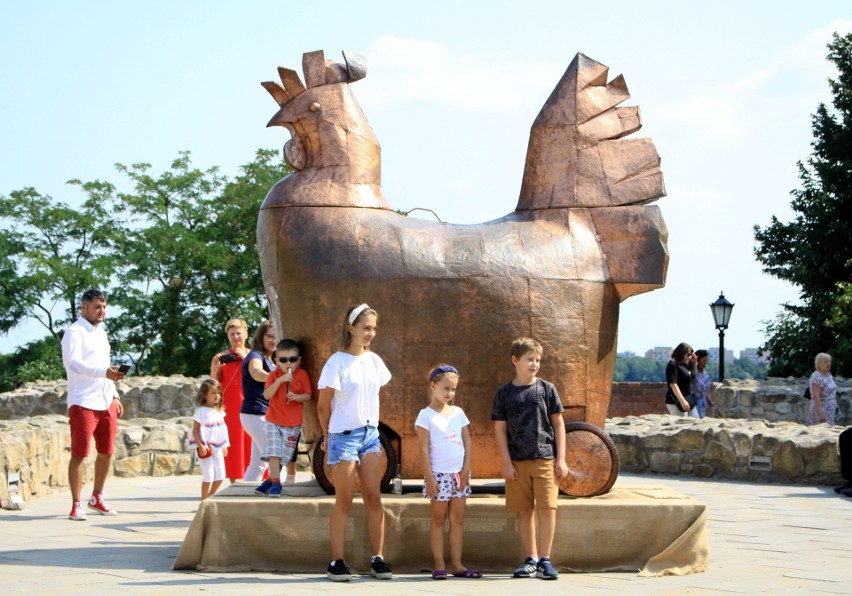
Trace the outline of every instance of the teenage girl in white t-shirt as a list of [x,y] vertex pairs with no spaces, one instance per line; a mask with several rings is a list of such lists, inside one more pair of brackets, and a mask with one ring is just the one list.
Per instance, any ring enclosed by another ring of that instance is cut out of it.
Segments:
[[390,381],[391,375],[381,358],[370,350],[370,345],[376,334],[378,314],[365,303],[349,309],[344,319],[341,350],[332,355],[323,368],[317,385],[319,392],[317,411],[323,431],[323,447],[326,451],[335,489],[335,503],[330,520],[330,537],[332,560],[327,569],[327,577],[333,581],[347,581],[351,579],[351,572],[344,562],[345,531],[353,496],[356,471],[360,480],[362,498],[366,509],[368,532],[373,555],[371,559],[371,574],[380,579],[392,579],[392,573],[389,565],[383,560],[384,518],[380,489],[384,471],[380,455],[381,447],[378,431],[379,415],[379,389]]
[[430,404],[420,412],[415,422],[415,428],[418,434],[424,478],[423,496],[431,499],[431,517],[430,540],[434,561],[432,578],[436,580],[447,579],[447,573],[444,561],[444,524],[449,513],[449,541],[452,576],[464,578],[481,578],[481,573],[464,566],[461,561],[463,538],[463,524],[466,499],[470,494],[471,442],[468,428],[469,421],[462,409],[452,404],[454,399],[459,377],[458,370],[447,364],[439,364],[429,373],[430,391]]

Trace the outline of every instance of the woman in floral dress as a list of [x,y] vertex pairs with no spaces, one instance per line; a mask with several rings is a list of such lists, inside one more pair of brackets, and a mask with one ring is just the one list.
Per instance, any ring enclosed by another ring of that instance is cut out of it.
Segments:
[[809,386],[811,394],[811,401],[807,418],[807,425],[815,425],[821,423],[826,423],[834,426],[837,409],[837,391],[835,382],[830,372],[832,360],[830,355],[826,353],[819,353],[815,358],[815,371],[809,379]]

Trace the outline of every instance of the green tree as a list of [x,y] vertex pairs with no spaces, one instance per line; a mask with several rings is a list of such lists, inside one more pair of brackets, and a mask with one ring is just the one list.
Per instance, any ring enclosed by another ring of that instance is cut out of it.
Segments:
[[115,262],[111,255],[116,233],[104,204],[93,196],[76,209],[39,193],[33,188],[26,188],[0,197],[0,285],[4,291],[0,302],[0,331],[4,333],[30,319],[37,321],[58,341],[62,329],[77,317],[81,293],[91,287],[106,287],[114,270]]
[[617,356],[613,380],[617,382],[665,382],[665,369],[668,362],[658,362],[651,359],[640,356]]
[[[109,292],[110,307],[107,322],[114,353],[131,360],[139,373],[199,375],[207,371],[211,355],[225,346],[223,323],[237,315],[255,324],[265,317],[266,303],[256,242],[257,213],[267,190],[291,171],[272,150],[260,150],[232,181],[224,178],[215,167],[204,171],[192,168],[189,152],[180,153],[165,173],[152,174],[150,164],[116,165],[118,171],[132,184],[124,193],[109,181],[69,181],[86,195],[81,208],[73,209],[27,188],[0,198],[0,290],[0,334],[33,317],[47,329],[57,349],[62,330],[79,314],[79,297],[88,287],[98,287]],[[54,374],[58,360],[46,357],[40,347],[32,344],[1,360],[23,370],[1,376],[0,383],[26,380],[34,374]]]
[[833,110],[821,103],[812,117],[813,152],[806,162],[798,164],[801,188],[793,191],[791,205],[795,215],[793,221],[785,223],[773,216],[770,224],[764,228],[755,225],[756,255],[765,272],[790,282],[799,287],[800,304],[783,304],[783,311],[766,327],[767,339],[764,349],[769,349],[773,357],[769,374],[781,376],[808,374],[813,368],[813,360],[816,352],[832,353],[835,372],[848,376],[852,370],[852,354],[849,343],[849,331],[852,326],[852,311],[845,307],[849,301],[849,284],[852,280],[852,245],[850,241],[852,202],[852,33],[842,36],[835,33],[830,44],[828,57],[838,68],[838,78],[829,80]]
[[[258,209],[268,189],[291,170],[271,150],[259,150],[251,163],[245,165],[235,180],[228,182],[214,167],[204,171],[192,168],[189,152],[182,152],[167,171],[154,177],[149,164],[117,165],[118,170],[133,183],[132,193],[108,193],[112,209],[124,226],[125,234],[116,245],[125,263],[116,273],[117,283],[110,300],[122,310],[109,321],[117,351],[127,356],[139,370],[159,374],[202,374],[208,369],[210,356],[223,347],[223,325],[226,320],[238,316],[257,323],[265,315],[266,303],[255,236]],[[84,183],[75,181],[86,193],[98,195],[109,189],[107,184],[99,181]]]
[[0,392],[9,391],[26,382],[42,380],[54,380],[64,378],[65,373],[62,361],[60,344],[53,337],[49,335],[42,339],[34,341],[16,349],[14,353],[6,355],[0,355]]
[[[665,370],[668,363],[656,361],[640,356],[628,356],[618,355],[613,376],[613,382],[665,382]],[[729,379],[762,379],[766,377],[767,368],[765,364],[756,363],[749,359],[736,359],[731,363],[726,365],[725,377]],[[705,369],[712,381],[718,380],[718,364],[714,362],[709,362]]]

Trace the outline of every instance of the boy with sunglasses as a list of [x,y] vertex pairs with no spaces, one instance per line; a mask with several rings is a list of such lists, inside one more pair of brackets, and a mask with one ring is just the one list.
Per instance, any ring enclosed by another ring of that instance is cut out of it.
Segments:
[[307,373],[301,366],[301,349],[299,344],[291,339],[283,339],[276,346],[276,369],[270,373],[265,382],[264,398],[270,402],[266,415],[266,440],[262,460],[270,462],[268,479],[255,489],[256,493],[275,498],[281,497],[282,491],[281,476],[282,462],[286,465],[296,452],[302,425],[302,403],[311,400],[311,384]]

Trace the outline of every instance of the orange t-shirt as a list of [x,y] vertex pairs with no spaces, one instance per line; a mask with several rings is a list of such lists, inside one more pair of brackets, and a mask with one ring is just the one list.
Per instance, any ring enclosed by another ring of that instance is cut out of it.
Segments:
[[[268,409],[265,416],[267,421],[279,426],[290,427],[302,425],[302,402],[292,401],[287,404],[287,383],[280,385],[274,396],[270,399]],[[308,394],[312,393],[310,380],[306,371],[298,367],[293,373],[293,379],[290,383],[290,391],[295,394]],[[276,369],[270,373],[265,382],[265,387],[269,387],[272,383],[285,374],[280,368],[276,367]]]

